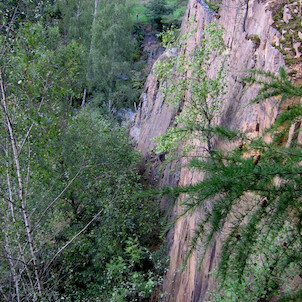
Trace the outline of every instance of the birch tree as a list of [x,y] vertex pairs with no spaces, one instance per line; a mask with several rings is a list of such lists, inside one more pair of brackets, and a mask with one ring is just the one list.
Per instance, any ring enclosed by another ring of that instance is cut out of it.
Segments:
[[[2,164],[1,175],[2,182],[1,195],[1,212],[3,227],[1,238],[4,243],[4,252],[3,265],[8,267],[14,287],[13,293],[9,284],[3,284],[2,291],[3,299],[20,301],[25,296],[32,301],[36,301],[43,296],[43,268],[45,260],[41,254],[41,230],[35,227],[36,218],[33,214],[47,203],[43,198],[43,193],[50,182],[42,182],[41,173],[50,173],[54,159],[53,154],[53,147],[60,133],[59,119],[57,115],[65,107],[64,103],[56,101],[59,96],[67,102],[72,97],[76,96],[79,92],[74,89],[75,82],[66,76],[63,80],[56,80],[59,74],[67,69],[72,78],[80,69],[74,65],[71,71],[71,61],[77,47],[74,43],[64,47],[58,47],[54,42],[58,36],[58,29],[54,28],[46,30],[40,25],[31,23],[25,24],[18,34],[11,36],[10,32],[14,28],[13,24],[18,15],[18,4],[7,27],[7,35],[2,38],[2,50],[0,76],[1,106],[1,160]],[[56,194],[60,186],[58,186],[49,197]]]
[[92,26],[90,54],[91,60],[90,73],[91,89],[102,94],[103,98],[107,104],[107,108],[109,112],[115,107],[119,107],[121,102],[126,101],[129,94],[126,87],[130,76],[129,72],[131,64],[134,47],[134,42],[131,37],[132,23],[130,18],[131,8],[129,1],[114,0],[113,3],[106,0],[96,0],[95,5],[96,9]]
[[[147,297],[156,284],[150,268],[150,256],[140,244],[146,245],[153,234],[153,224],[149,221],[157,221],[156,211],[151,207],[152,203],[131,197],[141,190],[140,178],[135,167],[139,158],[130,145],[125,129],[97,113],[99,110],[90,106],[86,108],[73,107],[73,100],[82,100],[83,80],[86,71],[83,57],[87,55],[87,46],[65,37],[56,21],[46,22],[24,20],[16,26],[15,20],[21,15],[18,6],[11,15],[11,20],[5,23],[5,35],[0,35],[2,45],[0,59],[0,239],[2,245],[0,261],[0,301],[57,301],[61,299],[83,301],[87,299],[107,301],[119,292],[126,298]],[[109,282],[107,276],[114,274],[121,260],[128,268]],[[146,261],[149,267],[142,267]]]

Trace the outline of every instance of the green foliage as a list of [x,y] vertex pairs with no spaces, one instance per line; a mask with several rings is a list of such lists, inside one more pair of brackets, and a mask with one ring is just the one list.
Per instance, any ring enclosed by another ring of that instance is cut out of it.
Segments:
[[245,82],[252,84],[257,84],[261,86],[257,97],[252,101],[255,102],[269,98],[281,95],[281,100],[284,100],[289,97],[293,96],[302,96],[302,91],[301,87],[295,85],[289,81],[287,74],[284,68],[282,66],[279,71],[279,75],[276,75],[270,72],[255,70],[249,71],[249,76],[244,78]]
[[[290,106],[280,114],[271,128],[266,130],[263,137],[252,139],[241,133],[211,126],[208,131],[228,141],[240,145],[230,150],[217,150],[212,148],[209,156],[197,157],[190,161],[189,167],[207,175],[204,180],[196,184],[177,188],[165,188],[161,193],[186,194],[182,203],[183,212],[180,216],[202,209],[203,215],[192,239],[190,248],[186,259],[198,248],[201,262],[215,235],[221,232],[226,234],[223,244],[219,266],[217,271],[218,289],[212,296],[211,301],[268,301],[271,297],[276,296],[286,301],[300,296],[300,292],[295,286],[294,278],[301,273],[302,238],[301,233],[302,220],[301,193],[301,160],[302,156],[301,147],[296,140],[298,133],[290,137],[288,133],[293,125],[298,125],[302,117],[301,105]],[[290,82],[283,68],[278,76],[267,72],[257,71],[249,71],[250,76],[245,79],[248,83],[261,85],[256,101],[281,95],[281,102],[290,97],[301,97],[302,89]],[[204,129],[203,119],[195,119],[191,125],[184,119],[176,127],[160,138],[160,145],[169,150],[180,139],[192,139],[187,134],[188,129]],[[190,115],[197,116],[202,114],[202,108],[189,107],[190,111],[186,118],[190,122]],[[219,92],[219,85],[213,85],[214,91],[212,95],[217,96]],[[180,95],[173,87],[173,99]],[[267,142],[268,135],[272,138],[271,142]],[[159,74],[166,74],[161,68]],[[209,58],[205,52],[203,58]],[[184,122],[187,127],[183,128]],[[170,43],[168,38],[166,44]]]
[[88,73],[88,78],[92,89],[102,93],[107,101],[109,113],[112,107],[118,107],[118,105],[128,101],[133,103],[134,99],[128,99],[129,94],[128,90],[129,74],[128,76],[134,45],[131,37],[132,23],[130,17],[131,8],[128,2],[115,0],[115,5],[106,1],[99,1],[96,18],[92,25],[91,58],[91,69]]
[[[171,55],[155,65],[155,73],[159,77],[162,91],[166,100],[170,103],[177,104],[180,112],[176,117],[174,123],[174,127],[168,129],[167,133],[157,138],[158,145],[157,152],[162,152],[175,151],[178,147],[180,142],[191,141],[195,138],[203,139],[207,144],[207,151],[210,152],[212,143],[213,136],[212,127],[215,125],[217,116],[220,112],[225,88],[226,66],[227,58],[224,53],[225,47],[222,36],[224,32],[214,22],[206,27],[203,33],[203,38],[199,46],[188,54],[186,41],[192,33],[178,39],[174,27],[161,35],[163,46],[171,51]],[[209,76],[207,72],[213,60],[214,56],[219,56],[220,60],[213,76]],[[183,101],[187,98],[186,105],[183,109]],[[187,147],[186,151],[190,150],[190,146]]]
[[[187,7],[187,1],[180,0],[173,0],[161,1],[155,0],[149,1],[135,0],[132,10],[132,20],[141,25],[150,25],[156,30],[161,30],[165,27],[169,27],[172,25],[180,27],[181,23]],[[139,14],[139,18],[137,20],[137,13]]]
[[[40,23],[26,23],[17,36],[12,45],[14,52],[10,57],[10,62],[7,68],[9,75],[11,93],[22,94],[24,98],[37,99],[43,98],[42,92],[46,95],[54,99],[59,97],[67,101],[71,98],[76,98],[80,97],[82,83],[81,78],[84,74],[82,63],[84,54],[83,49],[79,44],[73,41],[66,45],[58,43],[60,36],[58,27],[54,27],[44,28]],[[60,73],[68,70],[65,77],[60,77]]]
[[222,3],[222,1],[220,0],[205,0],[205,2],[209,7],[209,8],[217,13],[218,13],[220,7]]
[[[1,241],[5,238],[8,249],[3,252],[2,259],[0,263],[3,273],[1,277],[1,294],[3,299],[15,300],[18,294],[20,299],[27,298],[37,302],[42,293],[38,283],[38,277],[44,278],[42,264],[49,260],[51,256],[47,251],[50,245],[56,249],[53,245],[52,232],[46,227],[48,219],[42,221],[46,224],[39,225],[40,220],[39,216],[51,201],[56,198],[63,186],[59,181],[61,172],[57,167],[60,160],[56,152],[64,127],[64,119],[68,119],[71,98],[78,98],[81,82],[80,77],[82,73],[81,64],[82,50],[80,46],[74,42],[67,44],[61,42],[58,28],[25,21],[12,40],[7,40],[3,45],[3,53],[1,57],[1,111],[0,115],[1,123],[1,161],[0,178],[3,185],[1,192]],[[43,260],[38,256],[42,249],[44,251]],[[10,287],[14,281],[14,290]]]
[[[50,23],[60,18],[60,13],[54,4],[55,1],[51,0],[39,1],[13,0],[7,0],[5,1],[1,1],[0,6],[0,25],[1,23],[0,33],[7,36],[10,39],[14,37],[14,31],[21,27],[23,24],[29,21],[35,23],[35,22]],[[10,26],[11,31],[7,30]]]
[[259,36],[256,34],[252,35],[248,35],[247,38],[247,39],[252,41],[254,43],[255,47],[255,49],[259,48],[260,44],[261,44],[261,40]]
[[[275,2],[271,8],[274,24],[273,22],[273,27],[277,29],[278,31],[283,33],[282,37],[280,40],[280,45],[272,45],[276,48],[284,55],[284,60],[287,65],[295,65],[301,63],[301,58],[297,55],[300,50],[298,52],[295,48],[295,44],[301,42],[302,40],[298,33],[302,31],[302,25],[299,16],[295,14],[295,11],[301,10],[301,3],[291,0],[283,0],[281,1]],[[291,16],[288,21],[283,19],[284,10],[286,3],[289,10]],[[295,71],[292,72],[296,73]]]
[[67,40],[75,40],[81,44],[85,47],[86,53],[88,53],[90,45],[91,37],[91,29],[93,18],[93,1],[85,1],[74,0],[70,1],[62,0],[57,1],[57,9],[61,12],[62,18],[60,23],[60,27],[61,31],[65,33]]
[[295,301],[300,301],[302,297],[302,290],[298,290],[293,293],[292,293],[285,295],[277,300],[277,302],[283,302],[292,301],[297,302]]
[[115,302],[120,301],[139,301],[150,296],[156,286],[158,286],[161,281],[154,272],[148,271],[149,272],[138,271],[135,266],[142,266],[142,260],[148,261],[152,261],[152,255],[147,250],[140,247],[137,239],[129,239],[126,246],[124,258],[120,257],[110,261],[107,265],[106,278],[106,282],[103,288],[103,292],[109,292],[110,296],[103,295],[103,300],[106,297],[106,301],[111,301]]
[[152,0],[146,4],[146,14],[150,21],[153,27],[159,30],[162,30],[163,26],[163,20],[164,15],[171,13],[172,9],[173,8],[169,7],[166,0]]
[[[68,301],[118,301],[133,300],[148,297],[161,280],[157,260],[147,249],[158,236],[158,209],[154,201],[136,198],[142,187],[136,166],[140,156],[132,149],[126,130],[108,118],[99,114],[98,108],[90,106],[75,111],[74,104],[82,101],[82,93],[87,84],[86,79],[89,43],[80,38],[86,36],[84,32],[71,33],[74,24],[80,24],[80,20],[68,20],[66,7],[63,11],[65,29],[43,16],[37,20],[23,20],[14,27],[14,36],[9,39],[0,36],[2,44],[0,76],[1,100],[0,125],[0,157],[2,164],[0,168],[0,178],[2,185],[0,189],[0,240],[5,248],[1,250],[0,265],[0,301],[57,301],[61,299]],[[80,16],[84,18],[89,3],[79,1],[72,4],[82,4]],[[103,41],[113,41],[114,31],[108,31],[108,37],[102,32]]]
[[85,54],[84,66],[85,72],[85,88],[87,92],[87,102],[91,101],[96,105],[102,108],[103,112],[111,114],[122,108],[128,107],[132,107],[139,97],[140,91],[133,83],[133,79],[132,75],[139,71],[134,64],[134,60],[138,60],[140,55],[139,45],[136,40],[136,28],[134,28],[133,13],[133,6],[131,1],[114,0],[113,2],[102,0],[89,1],[85,0],[73,0],[71,1],[59,0],[57,6],[62,13],[61,31],[64,31],[66,41],[76,40],[84,48]]
[[[83,170],[73,183],[60,206],[60,213],[58,224],[63,217],[69,217],[69,223],[57,233],[58,238],[69,239],[86,225],[93,215],[98,212],[100,208],[104,209],[102,215],[91,230],[86,232],[85,236],[78,239],[69,250],[64,253],[64,257],[57,265],[64,268],[60,274],[70,275],[67,281],[60,285],[59,290],[63,296],[69,299],[73,297],[79,300],[86,298],[94,299],[98,298],[105,301],[120,301],[114,296],[123,297],[142,295],[142,290],[139,285],[149,286],[152,279],[156,283],[157,275],[152,272],[153,262],[148,259],[150,254],[145,247],[152,239],[154,235],[152,232],[158,217],[153,204],[131,197],[142,190],[137,172],[133,165],[138,161],[138,155],[133,151],[126,134],[125,130],[105,120],[100,119],[98,115],[89,111],[84,111],[75,117],[63,138],[64,146],[62,158],[67,183],[74,174],[84,165]],[[143,295],[148,296],[152,291],[154,285]]]

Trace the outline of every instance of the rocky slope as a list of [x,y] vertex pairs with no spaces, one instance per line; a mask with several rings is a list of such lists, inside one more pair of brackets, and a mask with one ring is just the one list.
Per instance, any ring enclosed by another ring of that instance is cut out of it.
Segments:
[[[188,31],[193,27],[197,29],[196,33],[189,39],[188,44],[189,48],[195,48],[200,42],[202,31],[205,25],[215,20],[225,28],[224,38],[230,57],[230,70],[227,81],[228,87],[219,122],[223,126],[240,130],[253,136],[259,135],[264,129],[272,124],[278,113],[279,109],[273,105],[272,101],[252,105],[248,104],[257,94],[257,87],[245,87],[241,79],[243,70],[253,68],[276,72],[285,64],[284,56],[286,47],[282,44],[287,31],[278,31],[274,23],[273,15],[280,12],[280,1],[274,0],[223,0],[218,13],[213,13],[202,0],[189,0],[187,11],[183,23],[182,29],[184,33]],[[180,167],[184,160],[174,163],[172,167],[168,165],[162,173],[158,170],[164,159],[164,155],[156,155],[152,150],[155,144],[153,139],[167,130],[173,123],[177,109],[167,105],[158,89],[159,84],[152,71],[148,77],[131,133],[134,138],[137,147],[142,153],[147,164],[144,168],[146,176],[152,185],[184,185],[193,183],[202,179],[203,175]],[[203,214],[202,210],[193,215],[182,218],[168,234],[170,257],[170,266],[164,282],[165,301],[196,302],[206,301],[208,291],[215,288],[215,283],[210,273],[217,263],[221,245],[221,239],[218,235],[216,240],[212,245],[199,269],[198,256],[198,251],[191,257],[184,271],[181,270],[190,239],[196,225]],[[293,42],[296,52],[291,54],[290,69],[297,82],[301,79],[302,70],[301,65],[301,44],[298,39]],[[293,17],[292,12],[296,12],[301,19],[301,3],[290,1],[283,1],[288,9],[284,9],[283,24],[288,24]],[[181,212],[180,208],[177,203],[173,210],[172,216]],[[168,208],[167,202],[163,201],[162,206],[164,210]],[[196,149],[202,146],[202,142],[195,142]],[[218,64],[218,60],[214,60],[213,65]],[[218,146],[222,146],[222,142],[217,142]]]

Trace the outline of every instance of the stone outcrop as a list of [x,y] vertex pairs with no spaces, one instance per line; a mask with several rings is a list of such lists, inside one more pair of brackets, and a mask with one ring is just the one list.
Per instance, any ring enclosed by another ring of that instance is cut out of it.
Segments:
[[[225,28],[224,38],[229,54],[229,72],[227,80],[228,88],[219,120],[220,125],[240,130],[253,136],[257,136],[267,127],[273,123],[279,111],[278,107],[271,101],[250,105],[250,101],[257,95],[257,87],[246,87],[242,81],[244,70],[252,68],[266,70],[276,73],[281,66],[285,65],[284,57],[276,45],[283,35],[274,27],[273,13],[274,1],[244,0],[223,0],[218,13],[213,13],[202,0],[189,0],[188,6],[182,27],[183,32],[187,32],[193,27],[197,29],[195,34],[189,38],[188,46],[192,49],[199,45],[203,29],[205,25],[215,20]],[[190,239],[198,222],[203,214],[201,209],[192,215],[184,217],[178,221],[168,235],[170,258],[170,266],[164,282],[163,289],[164,294],[163,301],[176,302],[199,302],[206,301],[208,291],[215,288],[215,283],[211,273],[217,264],[221,246],[221,239],[218,235],[204,258],[203,264],[198,262],[198,250],[189,260],[186,267],[182,272],[183,263]],[[201,180],[204,176],[199,173],[181,167],[184,159],[166,167],[163,172],[157,171],[164,159],[159,155],[154,154],[152,150],[155,145],[154,138],[165,132],[173,123],[175,115],[180,109],[167,105],[159,89],[159,84],[152,71],[148,77],[131,132],[137,148],[141,151],[145,159],[149,163],[144,170],[151,183],[159,186],[166,185],[170,186],[191,184]],[[181,209],[178,202],[174,208],[172,215],[180,213]],[[202,142],[195,142],[196,149],[202,146]],[[286,21],[291,17],[284,11]],[[163,210],[169,207],[163,202]],[[301,65],[295,66],[298,72]],[[300,75],[296,72],[296,78],[299,79]],[[217,142],[218,146],[222,146],[222,142]],[[214,65],[219,63],[214,60]]]

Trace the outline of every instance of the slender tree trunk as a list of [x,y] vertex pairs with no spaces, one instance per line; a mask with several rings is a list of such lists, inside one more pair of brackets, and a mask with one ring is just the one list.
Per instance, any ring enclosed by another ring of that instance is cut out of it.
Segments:
[[14,208],[12,196],[11,185],[9,169],[8,156],[9,156],[8,151],[8,142],[6,142],[6,150],[4,150],[5,154],[6,158],[7,156],[6,165],[6,177],[7,185],[9,196],[9,204],[12,218],[14,225],[16,221],[15,218]]
[[5,116],[6,120],[6,124],[8,131],[10,139],[11,146],[12,148],[17,178],[18,188],[18,196],[21,203],[21,206],[23,217],[25,227],[32,260],[34,267],[35,276],[39,294],[43,293],[42,292],[42,283],[40,279],[38,270],[37,259],[35,255],[35,245],[33,237],[31,228],[30,219],[27,211],[26,196],[24,190],[20,161],[15,138],[8,110],[6,101],[5,88],[1,70],[0,71],[0,77],[1,95],[2,99],[1,101]]
[[110,114],[113,106],[112,101],[112,99],[111,101],[112,96],[114,81],[114,71],[112,66],[114,66],[115,59],[116,43],[116,34],[114,33],[113,41],[112,46],[111,66],[110,69],[110,85],[109,89],[108,104],[108,108]]
[[81,1],[82,0],[79,0],[77,4],[77,10],[76,17],[78,21],[80,16]]
[[15,223],[15,219],[14,206],[12,200],[11,186],[9,170],[8,159],[9,154],[8,153],[8,142],[6,142],[5,150],[4,151],[7,158],[6,163],[6,178],[9,195],[9,201],[7,213],[7,220],[5,234],[5,250],[7,254],[11,269],[14,285],[15,285],[16,297],[17,302],[20,302],[19,285],[18,277],[16,273],[16,270],[15,265],[13,261],[13,255],[11,251],[8,229],[11,224],[8,222],[10,222],[10,218],[9,217],[11,216],[14,225]]
[[4,292],[2,287],[1,286],[0,284],[0,293],[2,294],[3,300],[4,301],[9,301],[9,299]]
[[97,217],[99,217],[104,210],[105,209],[101,209],[84,227],[75,235],[61,248],[58,251],[53,257],[48,264],[47,264],[45,269],[44,270],[45,273],[47,270],[61,253],[79,236],[95,221]]
[[[17,242],[18,248],[18,253],[19,253],[17,261],[21,260],[24,266],[20,271],[19,276],[21,284],[22,282],[22,277],[23,271],[26,271],[27,277],[30,283],[32,293],[33,291],[34,293],[34,287],[32,279],[29,272],[25,257],[24,256],[24,251],[21,246],[20,241],[20,235],[17,231],[16,234],[15,241]],[[7,187],[9,195],[10,207],[10,213],[14,226],[16,222],[12,191],[12,187],[10,178],[9,167],[8,161],[6,161],[6,169],[7,169],[6,173]],[[8,142],[6,142],[6,150],[4,150],[6,158],[7,156],[7,159],[9,155],[8,150]],[[25,284],[22,284],[22,285],[24,289]]]
[[82,102],[81,107],[83,108],[85,104],[86,98],[86,92],[87,92],[85,87],[83,94]]
[[[20,302],[19,285],[18,276],[17,276],[15,264],[13,259],[14,259],[11,249],[10,243],[9,236],[8,232],[9,224],[7,220],[6,230],[4,231],[5,233],[5,245],[4,249],[6,253],[8,262],[9,262],[13,281],[15,288],[16,301],[19,302]],[[8,212],[7,215],[7,219],[8,221],[9,214]]]
[[[19,263],[20,261],[23,263],[24,267],[19,269],[19,274],[18,278],[20,278],[21,285],[22,285],[24,289],[25,285],[26,284],[22,284],[22,275],[24,271],[26,272],[28,280],[29,280],[31,288],[31,290],[34,294],[35,289],[34,288],[33,282],[30,274],[28,268],[25,257],[24,256],[24,251],[21,246],[20,241],[20,234],[16,231],[15,241],[17,242],[18,250],[18,259],[16,259]],[[14,226],[16,222],[15,212],[14,207],[12,191],[12,186],[10,178],[9,167],[9,165],[8,160],[6,162],[6,176],[7,186],[9,197],[9,199],[10,213]],[[5,150],[4,150],[6,158],[8,159],[9,154],[8,147],[8,142],[6,142]],[[15,225],[14,227],[15,230]]]
[[90,78],[89,70],[92,65],[92,56],[94,45],[94,29],[96,25],[96,23],[98,8],[99,0],[94,0],[94,7],[93,18],[91,30],[91,36],[90,47],[88,59],[88,64],[87,68],[86,79],[89,80]]

